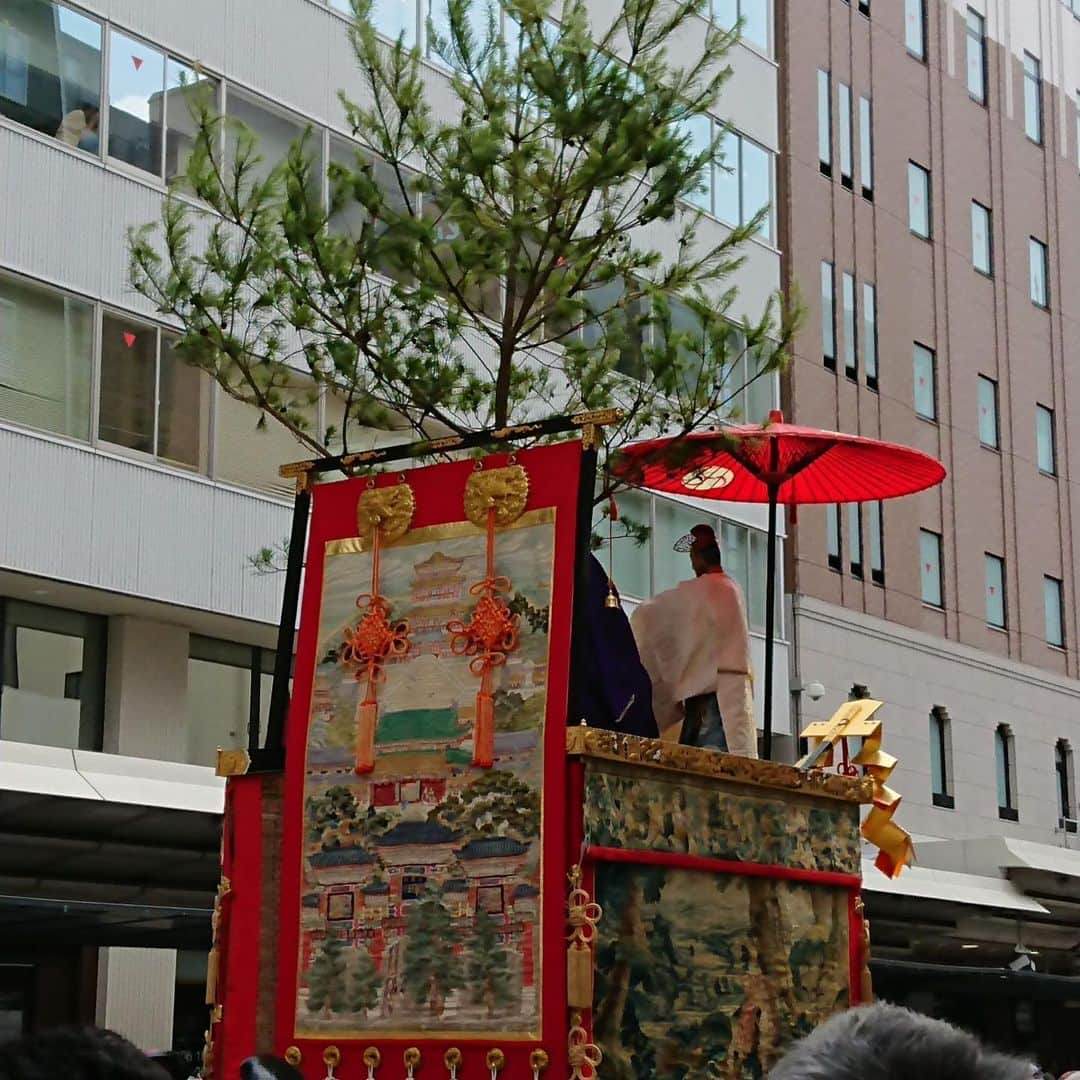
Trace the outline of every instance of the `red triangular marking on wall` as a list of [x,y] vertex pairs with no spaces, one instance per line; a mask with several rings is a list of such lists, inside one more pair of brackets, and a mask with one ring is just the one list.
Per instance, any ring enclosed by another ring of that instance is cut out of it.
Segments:
[[132,59],[136,71],[140,70],[142,65],[144,61],[143,58],[132,55]]
[[136,340],[136,334],[132,332],[123,332],[123,339],[127,348],[132,348]]

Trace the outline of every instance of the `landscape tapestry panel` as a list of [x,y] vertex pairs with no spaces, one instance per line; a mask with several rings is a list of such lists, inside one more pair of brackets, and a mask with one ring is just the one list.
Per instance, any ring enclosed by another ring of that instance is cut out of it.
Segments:
[[391,622],[409,622],[408,647],[385,665],[385,679],[377,684],[374,769],[358,775],[354,769],[359,719],[367,680],[358,680],[342,644],[361,618],[370,588],[371,557],[357,540],[328,543],[305,771],[305,819],[296,1033],[309,1036],[423,1031],[432,1034],[498,1032],[505,1038],[524,1038],[540,1030],[540,855],[544,729],[555,512],[540,509],[495,536],[495,570],[511,582],[506,598],[519,623],[517,644],[493,670],[494,764],[489,768],[472,764],[480,679],[468,656],[454,654],[448,623],[469,618],[478,599],[469,588],[485,577],[485,534],[465,523],[415,530],[381,551],[379,592],[388,602]]
[[715,783],[698,784],[690,777],[660,773],[656,770],[610,771],[608,766],[590,765],[586,781],[585,830],[590,845],[688,853],[720,859],[857,875],[860,871],[859,806],[851,803],[721,789]]
[[599,1073],[602,1080],[758,1080],[774,1065],[789,1042],[806,1034],[830,1015],[847,1007],[849,996],[849,893],[842,889],[800,883],[644,865],[598,863],[595,896],[604,913],[598,928],[593,1037],[604,1053]]

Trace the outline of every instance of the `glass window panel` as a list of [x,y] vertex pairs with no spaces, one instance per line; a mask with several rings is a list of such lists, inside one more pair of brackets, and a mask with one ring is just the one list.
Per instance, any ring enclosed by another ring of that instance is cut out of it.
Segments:
[[[292,145],[305,136],[306,125],[299,118],[271,109],[244,92],[230,85],[227,94],[227,111],[230,118],[242,122],[256,138],[256,153],[262,160],[251,168],[250,176],[264,181],[273,170],[286,162]],[[306,152],[312,161],[311,176],[314,196],[321,190],[323,172],[321,131],[314,129],[308,133],[304,144]],[[235,148],[235,135],[231,145]]]
[[770,0],[739,0],[739,13],[742,20],[742,39],[753,44],[766,53],[769,51],[769,6]]
[[158,425],[157,456],[163,460],[205,473],[209,464],[209,427],[210,405],[214,384],[208,374],[182,360],[175,352],[176,337],[162,333],[158,397]]
[[720,160],[714,165],[714,212],[716,217],[732,225],[737,225],[741,222],[740,199],[740,173],[741,169],[740,152],[742,140],[734,132],[728,131],[722,136]]
[[1025,131],[1029,138],[1038,143],[1042,143],[1042,102],[1041,63],[1036,57],[1024,52],[1024,97]]
[[973,201],[971,207],[972,251],[973,264],[976,270],[989,275],[992,269],[991,254],[991,211],[977,202]]
[[860,182],[864,196],[870,194],[874,187],[873,167],[872,107],[869,99],[861,96],[859,100],[860,162]]
[[986,447],[998,448],[999,444],[997,385],[995,381],[983,376],[978,376],[978,421],[980,442]]
[[166,180],[172,180],[185,172],[194,144],[197,127],[195,118],[197,106],[204,101],[214,109],[218,108],[218,85],[216,81],[196,72],[190,67],[170,57],[166,60],[165,117],[166,125],[164,175]]
[[863,289],[863,321],[864,327],[863,348],[866,378],[869,386],[876,389],[878,376],[878,363],[877,354],[878,348],[876,314],[876,290],[874,285],[864,282]]
[[1041,405],[1036,405],[1037,447],[1037,459],[1038,467],[1042,472],[1052,475],[1056,475],[1056,453],[1053,410]]
[[93,306],[11,276],[0,274],[0,417],[6,420],[83,440],[89,440],[93,341]]
[[129,37],[114,29],[110,31],[108,153],[113,157],[154,175],[160,175],[162,170],[162,140],[164,116],[165,59],[163,54],[145,43]]
[[725,520],[721,522],[720,543],[723,565],[725,570],[739,585],[743,592],[744,598],[749,598],[752,574],[751,549],[751,530],[739,524]]
[[818,105],[818,126],[819,162],[824,172],[831,174],[832,149],[830,75],[828,71],[818,70],[817,77]]
[[[743,139],[741,147],[741,224],[747,224],[762,209],[771,206],[771,190],[772,156],[768,151],[749,140]],[[759,234],[768,239],[772,236],[771,212],[762,222],[759,228]]]
[[680,504],[668,499],[656,498],[654,502],[655,521],[653,531],[654,592],[659,592],[673,587],[683,581],[689,580],[693,575],[687,554],[673,551],[673,545],[680,538],[690,532],[693,526],[703,522],[716,526],[716,519],[697,509]]
[[1059,816],[1065,819],[1073,819],[1073,799],[1072,752],[1067,740],[1059,740],[1055,748],[1055,769],[1057,781],[1058,806]]
[[841,82],[838,87],[838,109],[839,153],[841,177],[850,187],[853,169],[852,152],[852,102],[851,87]]
[[[646,599],[651,595],[650,578],[650,542],[637,545],[631,537],[619,535],[625,530],[617,520],[612,526],[613,540],[611,551],[611,572],[616,586],[621,594],[634,599]],[[619,516],[638,525],[650,526],[650,497],[639,492],[628,491],[617,495]],[[597,554],[606,571],[608,568],[608,522],[606,517],[599,517],[594,528],[603,541],[603,547]]]
[[101,364],[101,382],[99,408],[99,436],[104,441],[149,454],[154,453],[154,432],[156,389],[157,328],[106,313],[102,321]]
[[0,695],[0,739],[58,747],[97,750],[101,747],[106,620],[56,608],[10,601],[5,606],[3,634],[3,691]]
[[931,771],[932,793],[936,795],[948,795],[947,760],[948,722],[944,717],[932,712],[930,716],[930,733],[929,742]]
[[[427,15],[437,35],[446,42],[447,54],[443,55],[436,49],[434,39],[425,26],[428,59],[449,70],[455,67],[450,39],[449,0],[430,0],[427,4]],[[472,0],[468,8],[468,21],[473,40],[473,48],[478,52],[482,50],[489,38],[489,20],[493,10],[485,0]],[[495,32],[499,32],[497,7],[494,11],[496,21]]]
[[868,505],[868,514],[870,533],[870,565],[872,574],[879,583],[884,574],[883,525],[883,510],[881,502],[875,502]]
[[833,569],[842,570],[842,539],[840,513],[840,504],[827,504],[826,510],[827,553],[828,565]]
[[986,99],[986,64],[985,21],[982,15],[968,7],[967,14],[967,86],[970,94],[976,101],[983,103]]
[[1011,808],[1009,746],[1009,737],[1005,729],[999,728],[995,734],[995,764],[998,804],[1000,808]]
[[914,386],[914,403],[916,414],[925,419],[936,420],[936,385],[935,356],[933,351],[915,342],[913,346]]
[[[747,529],[750,553],[749,566],[746,580],[738,579],[746,601],[748,624],[752,630],[763,631],[765,626],[766,606],[767,564],[767,537],[761,530]],[[776,633],[780,633],[780,620],[778,614],[775,621]],[[779,610],[780,588],[778,583],[776,598]],[[782,559],[782,553],[778,552],[778,559]]]
[[41,0],[25,0],[0,5],[0,114],[73,147],[99,154],[99,131],[102,76],[102,31],[99,23],[66,7]]
[[853,276],[845,272],[842,276],[842,299],[845,371],[850,377],[855,377],[857,370],[856,314],[855,309],[855,285]]
[[999,556],[985,554],[985,571],[986,617],[989,625],[998,628],[1006,628],[1006,608],[1004,562]]
[[[712,123],[708,115],[697,115],[680,122],[680,133],[687,136],[689,140],[687,150],[690,155],[705,154],[711,146],[712,134]],[[713,175],[716,167],[707,165],[701,172],[701,186],[699,190],[688,196],[688,201],[711,213],[713,211],[712,196]]]
[[836,355],[835,338],[835,273],[833,264],[828,262],[821,262],[822,349],[824,358],[834,364]]
[[1058,579],[1048,576],[1044,576],[1044,600],[1046,635],[1046,640],[1048,644],[1059,647],[1064,647],[1064,631],[1062,582]]
[[857,576],[862,576],[863,570],[863,556],[861,508],[859,503],[849,503],[848,508],[848,522],[851,568],[852,573]]
[[921,590],[921,598],[924,603],[937,607],[943,607],[942,586],[942,539],[939,534],[926,530],[920,530]]
[[908,51],[921,60],[925,57],[925,0],[905,0],[904,4],[905,20],[905,44]]
[[778,375],[775,371],[757,376],[765,360],[763,349],[747,353],[747,385],[744,414],[747,422],[766,424],[771,411],[777,407]]
[[[379,34],[396,41],[400,36],[406,49],[417,43],[417,29],[418,17],[416,0],[373,0],[370,16],[374,27]],[[331,0],[333,6],[351,15],[351,7],[348,0]]]
[[1046,245],[1034,238],[1029,238],[1030,285],[1030,295],[1032,302],[1039,306],[1044,307],[1048,306],[1048,262]]
[[247,730],[249,720],[251,675],[249,662],[247,667],[234,666],[224,663],[192,658],[188,662],[187,706],[188,710],[187,737],[187,761],[192,764],[211,765],[215,761],[217,748],[240,748],[248,746]]
[[909,227],[914,234],[924,238],[929,238],[931,234],[930,201],[930,176],[926,170],[914,162],[909,162]]
[[713,20],[723,29],[730,30],[735,26],[739,18],[739,0],[712,0],[711,8]]

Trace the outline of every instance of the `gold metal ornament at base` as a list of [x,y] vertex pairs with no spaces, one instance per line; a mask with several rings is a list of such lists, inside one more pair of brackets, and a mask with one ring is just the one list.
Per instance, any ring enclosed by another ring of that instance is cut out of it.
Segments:
[[535,1076],[547,1069],[550,1061],[549,1056],[542,1048],[537,1048],[531,1052],[529,1060],[530,1066]]
[[370,487],[361,494],[357,506],[357,523],[360,535],[366,539],[372,539],[376,531],[380,530],[380,541],[385,544],[401,538],[410,528],[415,510],[415,498],[413,489],[405,483],[386,487]]
[[362,1060],[367,1067],[370,1075],[381,1065],[381,1053],[377,1047],[373,1046],[368,1046],[363,1053]]
[[422,1057],[420,1050],[416,1047],[408,1047],[403,1054],[403,1061],[406,1067],[407,1073],[410,1077],[420,1068]]
[[296,1067],[300,1065],[302,1061],[302,1055],[301,1051],[297,1046],[293,1045],[288,1047],[284,1053],[284,1060],[291,1066]]
[[249,754],[246,749],[230,749],[218,748],[217,753],[215,774],[219,777],[228,777],[245,775],[248,771],[251,763]]
[[470,475],[466,483],[464,506],[467,519],[478,528],[484,529],[488,527],[489,512],[493,511],[495,527],[504,527],[516,521],[524,511],[528,500],[529,488],[528,474],[522,466],[516,464],[492,469],[479,468]]
[[612,610],[616,610],[621,609],[621,604],[618,596],[612,589],[609,581],[609,590],[605,599],[605,608]]
[[323,1063],[329,1068],[337,1068],[341,1062],[341,1053],[338,1047],[332,1045],[326,1047],[323,1052],[322,1057]]
[[443,1056],[444,1064],[452,1076],[456,1076],[457,1071],[461,1066],[463,1058],[461,1050],[455,1046],[447,1049]]
[[504,1052],[498,1048],[492,1048],[487,1052],[485,1060],[488,1068],[493,1076],[503,1069],[506,1061]]

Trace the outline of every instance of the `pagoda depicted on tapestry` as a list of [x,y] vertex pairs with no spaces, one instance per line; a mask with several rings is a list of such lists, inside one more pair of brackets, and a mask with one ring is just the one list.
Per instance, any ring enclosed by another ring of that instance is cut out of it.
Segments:
[[543,741],[554,530],[550,512],[536,511],[498,534],[499,571],[513,583],[510,608],[521,613],[519,645],[494,672],[494,761],[490,769],[472,765],[477,681],[467,656],[453,654],[446,624],[467,618],[476,599],[468,589],[485,571],[485,536],[471,524],[454,524],[415,530],[380,552],[380,589],[394,621],[408,621],[409,651],[388,661],[379,687],[373,770],[358,775],[354,767],[355,718],[363,687],[339,656],[341,642],[357,618],[357,584],[370,576],[370,555],[353,540],[328,544],[307,749],[297,1034],[312,1035],[369,1031],[488,1032],[524,1037],[540,1025],[540,841],[542,810]]

